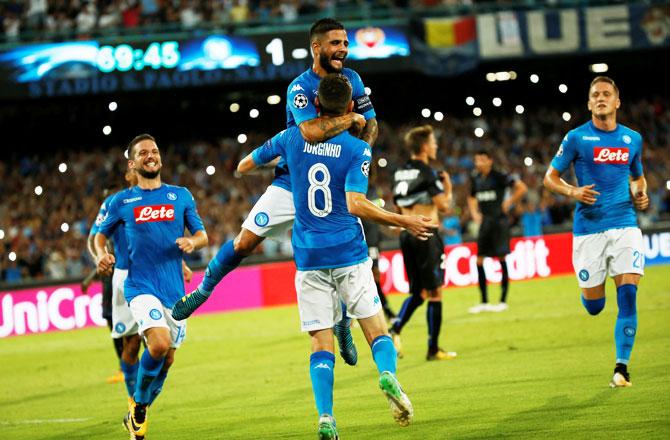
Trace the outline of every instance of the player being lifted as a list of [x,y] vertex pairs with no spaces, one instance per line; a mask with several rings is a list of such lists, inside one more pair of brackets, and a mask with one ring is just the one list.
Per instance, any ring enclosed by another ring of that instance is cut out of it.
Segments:
[[[208,240],[192,195],[186,188],[161,183],[160,173],[162,165],[160,153],[154,138],[146,133],[133,139],[128,146],[129,168],[135,170],[138,176],[138,185],[118,193],[109,204],[107,214],[95,237],[95,245],[98,257],[98,267],[101,273],[111,272],[116,259],[106,251],[107,238],[118,228],[123,228],[128,242],[129,256],[129,271],[125,283],[125,297],[129,304],[133,318],[138,323],[140,335],[145,339],[147,347],[140,359],[135,390],[124,424],[133,438],[143,439],[147,430],[147,409],[161,391],[169,369],[174,361],[174,353],[184,340],[186,332],[186,322],[174,320],[171,315],[170,306],[184,294],[184,283],[182,273],[182,256],[206,245]],[[192,233],[191,237],[183,236],[185,227]]]
[[[573,266],[582,292],[581,301],[590,315],[597,315],[605,307],[605,284],[608,273],[614,280],[617,292],[618,313],[614,331],[616,354],[616,365],[610,386],[623,387],[632,385],[627,368],[637,330],[636,294],[644,265],[644,252],[641,232],[637,224],[635,209],[642,210],[648,208],[647,186],[642,167],[642,139],[640,134],[617,122],[616,113],[620,106],[619,89],[611,78],[598,76],[589,84],[588,107],[592,115],[590,121],[570,131],[564,138],[544,178],[544,185],[550,190],[577,200],[573,228]],[[559,177],[573,164],[579,186],[572,186]]]
[[[509,275],[505,256],[510,253],[510,231],[508,215],[512,206],[518,203],[527,191],[527,185],[515,174],[506,174],[494,169],[491,154],[486,150],[480,150],[474,154],[475,169],[471,175],[470,184],[471,188],[468,200],[468,208],[475,223],[479,224],[479,230],[477,238],[477,258],[476,262],[481,299],[481,303],[469,308],[469,313],[476,314],[482,312],[501,312],[507,310],[507,297],[509,285]],[[498,259],[502,273],[500,302],[496,305],[488,304],[487,283],[484,262],[485,257]],[[509,197],[505,199],[505,194],[508,188],[512,188],[513,192]]]
[[[363,129],[360,137],[372,146],[377,138],[377,124],[373,107],[359,75],[353,70],[344,68],[344,61],[348,53],[348,41],[346,31],[340,22],[326,18],[315,22],[310,29],[310,43],[314,60],[312,67],[299,76],[288,86],[286,107],[287,127],[298,127],[304,139],[311,143],[323,141],[353,127],[357,130]],[[251,254],[266,237],[282,237],[292,227],[295,215],[288,169],[282,158],[275,169],[275,179],[255,205],[249,214],[236,238],[225,243],[209,264],[201,285],[173,306],[173,318],[185,319],[204,303],[224,276],[239,266],[242,259]],[[355,105],[352,112],[329,118],[318,117],[318,110],[315,103],[319,82],[327,73],[340,73],[345,75],[352,84]],[[356,365],[357,355],[349,327],[350,320],[346,316],[336,327],[340,352],[346,363]]]
[[435,232],[428,241],[419,240],[403,230],[400,235],[400,243],[407,276],[409,281],[410,297],[405,300],[391,328],[394,343],[400,357],[402,357],[400,334],[416,309],[427,299],[428,303],[426,314],[428,326],[428,345],[427,360],[444,360],[454,358],[456,353],[443,351],[438,345],[442,319],[441,287],[444,283],[445,258],[443,240],[437,232],[439,223],[438,212],[445,214],[449,212],[452,195],[452,188],[449,175],[443,171],[438,173],[429,166],[430,161],[436,160],[438,148],[433,129],[429,124],[411,129],[404,137],[405,146],[411,151],[411,158],[405,165],[393,174],[394,202],[402,214],[421,215],[429,217]]
[[[345,303],[350,314],[357,319],[371,348],[373,357],[380,374],[379,385],[389,401],[395,420],[402,426],[409,424],[413,414],[412,406],[396,378],[396,352],[387,331],[384,317],[371,270],[371,264],[359,217],[385,224],[404,227],[425,240],[430,235],[431,219],[423,216],[405,216],[385,211],[366,199],[371,152],[368,144],[345,131],[321,143],[306,143],[298,129],[294,127],[280,133],[255,150],[240,163],[237,171],[246,172],[281,155],[288,164],[296,211],[292,240],[297,271],[295,280],[302,331],[309,332],[311,339],[310,373],[319,419],[318,433],[320,439],[337,439],[337,431],[333,413],[334,350],[333,325],[341,319],[341,302]],[[318,90],[318,98],[324,118],[336,117],[352,110],[351,85],[343,74],[329,74],[321,80]]]

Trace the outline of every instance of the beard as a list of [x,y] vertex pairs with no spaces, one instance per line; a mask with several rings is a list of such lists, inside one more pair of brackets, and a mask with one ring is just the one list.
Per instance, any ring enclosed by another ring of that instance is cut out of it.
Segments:
[[342,69],[338,69],[332,66],[332,65],[330,61],[332,60],[327,56],[325,54],[321,53],[319,56],[319,61],[322,68],[328,73],[340,73]]
[[142,168],[137,168],[137,173],[143,177],[149,179],[153,179],[160,175],[161,168],[157,169],[159,170],[153,171],[147,171]]

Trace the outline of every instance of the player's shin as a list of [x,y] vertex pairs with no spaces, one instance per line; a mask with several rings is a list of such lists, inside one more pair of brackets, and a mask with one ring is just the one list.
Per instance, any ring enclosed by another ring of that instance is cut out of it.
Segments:
[[148,404],[152,405],[155,400],[158,396],[162,390],[165,381],[169,370],[162,369],[152,382],[150,386],[149,391],[150,396]]
[[334,354],[327,351],[319,351],[311,354],[310,359],[310,373],[313,391],[316,405],[319,415],[327,414],[332,416],[333,412],[333,396],[334,368],[335,358]]
[[132,364],[127,363],[123,360],[120,361],[121,369],[124,374],[124,378],[127,391],[129,396],[132,397],[135,391],[136,387],[137,378],[140,362],[136,362]]
[[617,287],[617,301],[619,309],[615,326],[616,363],[621,364],[628,364],[637,331],[637,319],[636,300],[637,286],[632,284],[625,284]]
[[404,301],[393,325],[392,330],[396,333],[400,333],[403,327],[409,320],[416,309],[423,304],[424,301],[419,294],[413,294]]
[[198,287],[199,291],[206,296],[209,296],[219,282],[230,272],[237,268],[244,257],[235,253],[233,240],[229,240],[220,248],[216,256],[209,263],[202,282]]
[[135,386],[134,399],[137,404],[148,404],[150,400],[150,392],[151,384],[158,375],[165,361],[165,356],[157,359],[152,357],[147,348],[142,355],[139,363],[140,365],[138,370],[136,388]]
[[484,304],[488,303],[487,286],[487,281],[485,271],[483,265],[477,265],[478,281],[481,297],[481,303]]
[[442,301],[429,301],[427,308],[427,320],[429,337],[428,344],[428,349],[429,353],[436,353],[438,350],[439,337],[442,321]]
[[380,374],[386,371],[396,374],[397,364],[397,353],[391,338],[387,335],[381,335],[374,339],[371,344],[371,348],[374,361]]

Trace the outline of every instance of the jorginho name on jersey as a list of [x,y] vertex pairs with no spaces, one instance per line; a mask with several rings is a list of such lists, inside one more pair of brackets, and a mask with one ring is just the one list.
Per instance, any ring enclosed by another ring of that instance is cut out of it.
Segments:
[[[113,233],[112,237],[115,259],[115,268],[124,270],[128,269],[129,263],[129,253],[127,240],[123,228],[116,228]],[[98,232],[100,226],[107,216],[108,205],[116,194],[111,194],[105,199],[100,207],[97,217],[91,228],[89,235],[94,236]]]
[[183,187],[164,184],[159,188],[152,190],[144,190],[136,186],[117,193],[109,204],[107,215],[99,228],[99,232],[108,237],[117,229],[123,228],[128,241],[129,255],[129,272],[125,284],[125,298],[129,302],[139,294],[151,294],[157,297],[165,307],[170,307],[184,295],[184,284],[182,270],[182,259],[183,253],[176,244],[176,239],[183,236],[185,227],[193,234],[205,228],[197,212],[194,199],[190,192]]
[[603,131],[597,128],[590,121],[585,124],[570,131],[565,137],[551,165],[562,174],[573,162],[579,186],[595,184],[595,190],[600,193],[595,204],[589,205],[578,202],[574,217],[574,235],[585,235],[612,229],[628,227],[637,227],[637,220],[633,204],[630,196],[629,177],[638,178],[643,172],[641,160],[642,150],[642,139],[640,134],[619,123],[614,131]]
[[[321,78],[310,68],[293,80],[287,88],[287,100],[286,104],[287,128],[299,126],[303,122],[314,119],[318,117],[318,110],[315,104],[318,89]],[[358,73],[345,67],[341,73],[349,80],[352,86],[352,98],[354,102],[354,107],[353,111],[363,115],[366,120],[377,117],[369,97],[365,92],[365,87]],[[272,184],[291,191],[289,171],[283,156],[275,169],[275,178]]]
[[359,219],[349,213],[346,201],[346,192],[367,193],[371,151],[368,144],[345,131],[323,143],[311,144],[304,141],[298,128],[292,127],[276,135],[252,153],[254,162],[260,164],[269,162],[278,156],[285,158],[291,171],[290,176],[296,213],[292,241],[297,269],[303,271],[343,267],[358,264],[368,259],[368,251]]

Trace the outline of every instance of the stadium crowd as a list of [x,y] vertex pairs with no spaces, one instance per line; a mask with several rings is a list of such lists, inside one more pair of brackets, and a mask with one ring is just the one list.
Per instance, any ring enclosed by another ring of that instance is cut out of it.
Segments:
[[[123,155],[125,146],[109,151],[58,151],[47,157],[14,155],[9,161],[0,162],[0,282],[81,277],[94,266],[86,250],[86,237],[105,194],[122,188],[126,161]],[[454,186],[454,214],[446,225],[460,234],[461,229],[467,233],[476,229],[467,210],[468,177],[473,167],[473,153],[485,147],[494,153],[495,166],[520,175],[530,189],[522,206],[517,206],[513,216],[518,232],[533,235],[540,233],[542,227],[569,227],[574,201],[551,195],[542,189],[542,177],[565,132],[582,122],[576,118],[567,124],[556,110],[541,109],[524,115],[483,118],[465,118],[449,117],[440,122],[433,121],[440,147],[438,163],[450,173]],[[273,133],[250,134],[243,144],[231,138],[203,141],[176,141],[158,138],[164,160],[162,175],[165,182],[189,187],[194,194],[210,238],[210,247],[193,256],[195,264],[208,261],[223,242],[234,237],[250,209],[272,179],[272,173],[241,178],[235,172],[238,161]],[[642,133],[645,141],[644,166],[649,185],[650,209],[640,215],[641,227],[670,216],[670,189],[666,187],[670,171],[670,100],[640,100],[626,104],[620,114],[620,121]],[[382,121],[374,151],[375,163],[371,189],[372,197],[384,198],[387,209],[392,209],[391,173],[406,160],[407,154],[402,145],[402,135],[411,125],[391,125]],[[290,253],[290,244],[267,240],[258,250],[268,257]],[[483,127],[486,133],[481,139],[472,135],[475,127]],[[454,231],[445,231],[447,243],[453,243]],[[211,164],[216,171],[210,175],[207,169]]]
[[430,7],[438,5],[450,5],[471,4],[470,0],[24,0],[0,0],[0,24],[6,41],[31,40],[47,37],[86,37],[97,31],[134,28],[140,26],[161,25],[168,30],[191,29],[205,22],[216,24],[234,24],[252,21],[260,23],[276,22],[281,23],[294,22],[305,16],[310,17],[316,14],[332,15],[336,9],[350,7],[355,10],[363,8],[385,8],[393,10],[410,7]]

